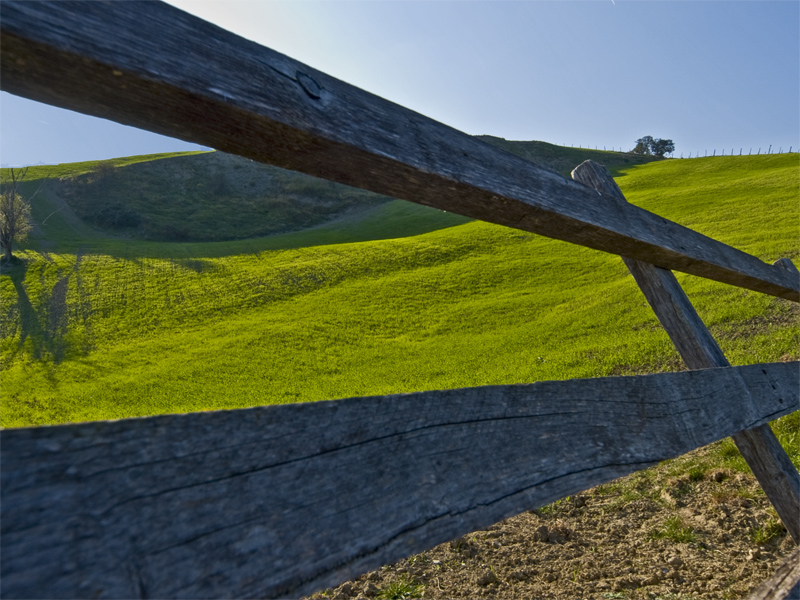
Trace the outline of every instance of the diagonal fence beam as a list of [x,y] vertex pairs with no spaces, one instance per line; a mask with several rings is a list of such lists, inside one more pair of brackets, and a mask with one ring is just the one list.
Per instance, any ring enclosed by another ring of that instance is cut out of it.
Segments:
[[[699,316],[672,272],[632,258],[622,258],[689,369],[703,369],[731,366],[721,349]],[[761,485],[793,539],[800,544],[800,476],[767,423],[733,434],[733,440]],[[586,161],[577,167],[572,174],[575,180],[625,202],[624,196],[606,168],[592,161]],[[798,273],[789,259],[781,259],[775,266],[791,273]]]
[[0,4],[0,88],[10,93],[204,145],[264,162],[494,223],[512,227],[800,302],[800,279],[754,257],[639,208],[594,191],[475,138],[354,87],[160,2],[39,2],[6,0]]
[[510,517],[792,412],[800,399],[799,363],[779,363],[631,377],[616,377],[462,389],[37,428],[4,430],[0,434],[0,594],[3,598],[299,597]]

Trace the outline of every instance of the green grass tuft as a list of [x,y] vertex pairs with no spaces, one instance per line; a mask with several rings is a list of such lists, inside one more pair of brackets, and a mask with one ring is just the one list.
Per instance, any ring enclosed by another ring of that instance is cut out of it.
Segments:
[[692,528],[684,523],[684,522],[679,516],[675,515],[667,518],[662,526],[652,532],[650,536],[654,539],[667,539],[677,543],[691,543],[697,541],[697,537]]
[[416,582],[404,575],[397,581],[391,583],[380,590],[376,595],[377,600],[404,600],[421,598],[424,591],[424,586]]
[[689,470],[687,474],[691,482],[696,482],[701,480],[705,477],[706,469],[703,465],[693,465]]
[[782,534],[785,530],[783,525],[777,518],[772,518],[765,524],[751,529],[750,533],[752,541],[757,544],[762,545],[767,543],[772,539]]

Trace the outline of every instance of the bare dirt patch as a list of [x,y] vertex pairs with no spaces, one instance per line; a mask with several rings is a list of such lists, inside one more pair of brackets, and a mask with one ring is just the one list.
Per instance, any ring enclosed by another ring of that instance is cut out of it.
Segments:
[[[536,511],[528,512],[375,571],[335,588],[316,593],[312,599],[423,598],[593,599],[676,600],[680,598],[727,599],[742,598],[754,587],[772,575],[794,546],[753,476],[724,469],[688,468],[685,475],[671,476],[669,467],[660,466],[590,490]],[[693,454],[700,457],[707,449],[700,449],[680,460],[691,462]]]

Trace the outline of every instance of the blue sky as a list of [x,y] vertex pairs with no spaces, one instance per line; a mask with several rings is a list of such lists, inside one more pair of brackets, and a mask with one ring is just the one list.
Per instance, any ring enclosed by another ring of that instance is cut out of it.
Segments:
[[[171,0],[174,5],[357,86],[471,134],[489,134],[517,140],[540,140],[566,145],[630,149],[642,135],[674,139],[676,156],[744,148],[744,153],[800,147],[800,3],[796,1],[516,1],[255,1]],[[15,165],[63,162],[194,148],[189,144],[24,100],[4,93],[0,95],[0,163]]]

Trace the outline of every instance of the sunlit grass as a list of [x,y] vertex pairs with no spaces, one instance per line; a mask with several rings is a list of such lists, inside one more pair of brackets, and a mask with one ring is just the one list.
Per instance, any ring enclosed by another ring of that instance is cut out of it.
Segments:
[[697,537],[692,528],[684,523],[681,517],[676,514],[667,518],[662,525],[651,533],[652,539],[666,539],[678,543],[691,543],[697,541]]
[[[678,355],[618,257],[502,227],[474,222],[421,235],[380,241],[318,245],[309,231],[296,247],[272,248],[263,240],[193,244],[159,244],[93,237],[81,246],[80,232],[51,238],[51,247],[21,252],[22,264],[0,275],[0,349],[2,353],[2,425],[13,426],[113,418],[493,384],[639,373],[681,368]],[[629,169],[618,180],[630,201],[767,260],[797,256],[798,170],[796,155],[657,162]],[[796,304],[690,276],[678,276],[733,365],[797,359],[799,334]],[[797,426],[778,436],[796,436]]]
[[421,583],[416,582],[407,576],[403,576],[398,580],[389,584],[385,587],[379,590],[375,597],[379,600],[408,600],[422,597],[424,591],[424,587]]

